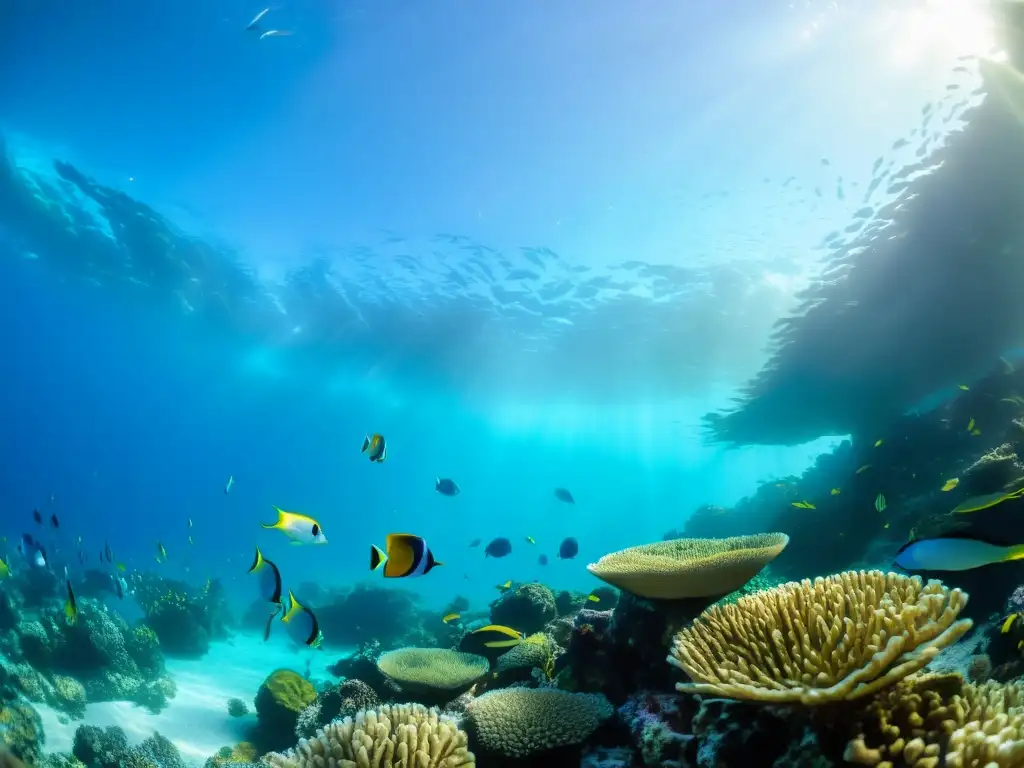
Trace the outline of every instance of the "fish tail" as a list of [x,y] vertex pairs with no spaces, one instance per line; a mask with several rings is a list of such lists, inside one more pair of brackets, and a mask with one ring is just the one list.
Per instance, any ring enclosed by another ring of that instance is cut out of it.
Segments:
[[1009,548],[1007,554],[1002,559],[1002,561],[1010,561],[1024,559],[1024,544],[1018,544]]
[[283,524],[285,519],[285,515],[284,511],[272,504],[272,508],[277,512],[278,516],[277,520],[272,524],[261,523],[261,527],[265,529],[274,529],[283,527]]
[[259,568],[262,563],[264,559],[260,550],[257,545],[253,563],[249,569],[247,573],[253,573]]
[[387,558],[386,554],[377,546],[371,544],[370,563],[371,571],[375,571],[386,562]]
[[286,623],[290,621],[295,614],[302,611],[302,607],[298,602],[291,590],[288,591],[289,602],[289,606],[287,610],[282,613],[281,621]]

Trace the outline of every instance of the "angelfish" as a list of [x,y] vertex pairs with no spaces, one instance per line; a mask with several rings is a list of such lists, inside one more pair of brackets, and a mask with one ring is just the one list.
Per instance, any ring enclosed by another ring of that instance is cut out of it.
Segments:
[[282,622],[286,624],[289,636],[294,640],[309,647],[318,647],[322,639],[317,619],[311,610],[303,606],[298,602],[293,593],[289,590],[289,609],[281,618]]
[[264,558],[258,546],[257,546],[253,563],[249,568],[248,573],[257,575],[259,579],[259,592],[261,598],[273,604],[281,605],[282,589],[282,581],[279,569],[273,562]]
[[272,524],[261,523],[261,527],[265,529],[276,529],[281,531],[292,540],[292,544],[326,544],[327,540],[318,522],[312,518],[302,514],[285,511],[273,505],[278,514],[278,520]]

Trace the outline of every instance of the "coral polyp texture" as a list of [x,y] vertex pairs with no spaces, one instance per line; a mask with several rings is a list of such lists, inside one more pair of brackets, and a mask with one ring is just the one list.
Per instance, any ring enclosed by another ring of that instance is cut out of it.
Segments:
[[413,704],[401,704],[363,711],[330,724],[313,739],[301,741],[295,749],[284,754],[272,753],[265,756],[263,761],[276,768],[320,768],[325,765],[340,768],[461,768],[475,766],[475,757],[468,749],[467,735],[452,722],[445,719],[436,710]]
[[973,768],[978,765],[987,768],[1017,768],[1024,765],[1024,684],[1018,683],[1008,684],[988,683],[981,685],[965,685],[961,695],[953,697],[951,705],[957,727],[950,736],[945,765],[951,768]]
[[632,547],[603,556],[587,568],[592,574],[610,584],[640,597],[651,599],[677,599],[721,596],[740,588],[780,554],[788,543],[790,537],[780,532],[716,539],[675,539]]
[[879,571],[852,571],[788,584],[741,598],[735,604],[714,606],[676,635],[668,662],[683,670],[694,682],[676,684],[681,692],[769,702],[798,702],[808,705],[866,697],[918,671],[972,627],[971,620],[957,618],[969,598],[962,590],[946,588],[941,582]]
[[381,655],[378,660],[378,668],[388,677],[402,685],[436,690],[453,691],[467,687],[489,671],[489,662],[481,656],[443,648],[400,648]]

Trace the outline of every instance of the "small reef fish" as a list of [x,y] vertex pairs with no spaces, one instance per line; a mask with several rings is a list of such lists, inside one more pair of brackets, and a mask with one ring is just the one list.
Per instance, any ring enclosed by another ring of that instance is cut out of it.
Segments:
[[531,545],[535,545],[536,543],[535,539],[534,538],[530,536],[526,536],[525,539],[526,542]]
[[964,384],[958,384],[957,386],[960,390],[965,391],[969,391],[969,386]]
[[943,537],[911,541],[906,544],[896,553],[895,564],[907,571],[963,571],[1001,562],[1024,559],[1024,545],[1002,546],[962,534],[952,533]]
[[1006,501],[1021,498],[1024,494],[1024,487],[1011,492],[999,492],[980,496],[972,497],[962,502],[953,509],[951,513],[964,514],[974,512],[990,508]]
[[284,37],[291,36],[295,33],[289,30],[283,30],[271,29],[263,32],[259,37],[260,40],[270,37]]
[[573,537],[566,537],[560,545],[558,556],[561,559],[573,559],[578,554],[579,548],[577,540]]
[[167,553],[165,548],[163,544],[158,541],[157,544],[157,550],[156,561],[161,564],[167,560]]
[[127,582],[121,577],[115,577],[111,575],[112,586],[117,597],[123,600],[125,594],[127,590]]
[[1010,630],[1017,619],[1020,618],[1020,614],[1015,612],[1009,615],[1003,622],[1000,629],[1000,634],[1007,634]]
[[7,564],[0,558],[0,580],[10,578],[10,570]]
[[245,31],[253,31],[258,29],[260,22],[266,14],[270,11],[269,7],[262,9],[246,26]]
[[42,544],[33,538],[31,534],[25,533],[18,545],[18,551],[32,562],[36,567],[45,568],[47,565],[47,556],[45,548]]
[[503,593],[511,589],[513,581],[509,580],[504,583],[499,585],[496,585],[496,589]]
[[559,487],[554,489],[554,495],[558,500],[568,504],[575,504],[574,498],[570,491],[567,489]]
[[119,562],[115,564],[115,567],[118,571],[122,572],[126,572],[126,568],[125,564]]
[[541,554],[538,558],[538,564],[545,567],[548,563],[548,558],[546,554]]
[[105,541],[104,549],[101,554],[101,560],[105,560],[108,562],[113,562],[113,557],[112,552],[108,542]]
[[248,570],[248,574],[255,574],[259,580],[259,593],[261,598],[271,603],[280,605],[282,596],[282,581],[279,569],[273,562],[264,558],[261,551],[257,545],[253,562]]
[[980,436],[982,433],[980,429],[978,428],[974,428],[976,429],[971,430],[970,434],[973,436]]
[[190,531],[193,527],[193,522],[190,516],[188,519],[187,517],[187,526]]
[[289,610],[282,616],[281,621],[287,625],[288,634],[294,641],[310,647],[318,647],[322,639],[317,619],[311,610],[303,606],[298,602],[293,593],[289,590]]
[[42,518],[41,514],[38,509],[33,509],[33,519],[35,523],[41,525],[42,523]]
[[461,490],[455,481],[449,478],[443,478],[437,477],[435,484],[435,491],[446,496],[453,497],[461,493]]
[[234,478],[232,474],[226,482],[224,488],[224,493],[225,495],[229,494],[233,487],[234,483]]
[[50,523],[54,529],[59,529],[60,525],[56,514],[51,514]]
[[371,545],[370,559],[370,568],[373,572],[383,565],[383,577],[388,578],[398,578],[423,576],[435,567],[444,564],[437,561],[423,538],[410,534],[389,534],[386,538],[385,550],[383,551],[375,545]]
[[975,420],[972,416],[967,424],[966,431],[971,432],[975,429]]
[[815,510],[816,506],[808,501],[803,501],[792,502],[791,506],[797,508],[802,509]]
[[874,447],[877,448],[884,444],[884,439],[879,439],[874,443]]
[[188,538],[188,543],[190,546],[194,546],[193,536],[192,538],[191,534]]
[[504,648],[516,646],[523,642],[523,634],[509,627],[501,625],[486,625],[470,633],[470,634],[484,640],[483,645],[488,648]]
[[841,489],[837,488],[832,488],[830,492],[831,495],[834,496],[840,495],[841,491]]
[[602,603],[601,597],[593,593],[592,593],[587,596],[587,601],[593,603]]
[[942,486],[940,490],[944,492],[950,491],[956,488],[959,484],[959,478],[951,478],[945,482]]
[[443,623],[447,624],[453,621],[457,621],[461,618],[461,614],[457,613],[450,613],[441,618]]
[[365,436],[362,446],[361,453],[366,454],[371,462],[382,463],[387,459],[387,449],[385,437],[377,432],[373,434]]
[[272,524],[261,523],[261,528],[281,530],[294,544],[326,544],[327,540],[319,523],[311,517],[298,513],[288,512],[272,505],[273,509],[279,514],[276,522]]
[[482,540],[478,538],[473,540],[472,540],[468,546],[472,548],[478,547],[482,542]]
[[504,537],[498,537],[489,542],[485,548],[485,558],[490,557],[501,558],[506,556],[511,553],[512,549],[510,540]]
[[877,512],[882,513],[887,508],[886,500],[883,494],[879,493],[876,497],[874,504],[874,506]]
[[871,468],[872,465],[868,464],[865,464],[858,468],[855,472],[855,474],[861,474]]
[[67,596],[64,605],[64,613],[68,624],[73,625],[77,623],[78,613],[77,603],[69,580],[66,579],[66,584]]

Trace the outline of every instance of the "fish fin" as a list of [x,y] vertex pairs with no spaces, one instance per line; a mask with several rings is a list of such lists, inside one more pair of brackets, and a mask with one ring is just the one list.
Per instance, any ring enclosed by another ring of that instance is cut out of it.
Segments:
[[379,547],[371,544],[370,563],[371,571],[375,571],[383,564],[387,561],[387,555]]
[[295,614],[300,612],[304,609],[298,602],[291,590],[288,591],[289,604],[288,609],[283,614],[281,618],[281,622],[289,622]]
[[248,573],[252,573],[256,571],[260,566],[263,559],[262,553],[257,545],[254,560],[252,566],[248,569]]
[[369,436],[364,436],[364,439],[361,450],[361,453],[365,453],[369,447],[370,441]]
[[1024,544],[1020,544],[1010,547],[1009,551],[1002,559],[1002,561],[1010,561],[1024,559]]
[[268,529],[283,528],[283,524],[285,519],[285,512],[274,505],[271,506],[278,514],[278,519],[272,524],[261,523],[261,528]]

